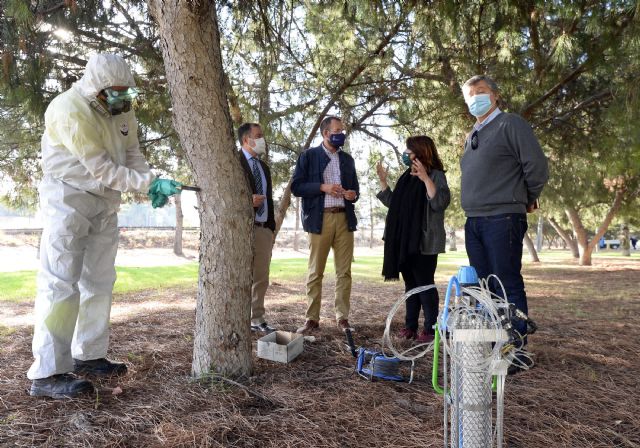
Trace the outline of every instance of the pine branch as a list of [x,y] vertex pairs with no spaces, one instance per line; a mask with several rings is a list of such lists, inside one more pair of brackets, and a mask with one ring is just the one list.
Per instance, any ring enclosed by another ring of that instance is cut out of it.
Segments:
[[[108,39],[101,35],[87,30],[78,29],[74,32],[80,35],[94,40],[99,43],[116,48],[118,48],[130,54],[145,58],[149,57],[149,55],[142,52],[138,49],[134,48],[130,45],[120,42],[115,41]],[[157,62],[162,62],[162,58],[155,50],[152,54],[152,58]]]
[[80,67],[85,67],[88,61],[75,56],[66,55],[59,52],[54,51],[49,48],[45,49],[46,54],[54,60],[60,60],[74,64]]
[[373,138],[378,141],[380,141],[390,146],[393,150],[398,160],[401,160],[401,156],[397,146],[388,140],[370,131],[363,126],[359,126],[357,127],[352,127],[352,131],[358,131],[363,133]]
[[366,112],[356,121],[351,124],[351,128],[357,128],[360,126],[369,118],[381,107],[390,99],[390,95],[383,96]]
[[118,10],[125,18],[140,40],[147,40],[142,32],[139,27],[137,23],[131,16],[128,11],[121,3],[121,2],[117,0],[113,0],[113,3]]
[[610,89],[606,89],[582,101],[574,107],[558,116],[558,115],[553,116],[531,126],[534,128],[537,128],[549,122],[558,121],[565,121],[569,119],[571,115],[577,112],[586,108],[595,103],[604,99],[608,99],[613,97],[612,91]]
[[[586,71],[589,66],[601,57],[608,44],[606,39],[600,39],[602,45],[593,49],[591,53],[587,56],[586,60],[580,64],[573,70],[567,74],[558,82],[540,97],[527,105],[522,109],[520,113],[525,119],[530,118],[536,108],[559,90],[577,78]],[[622,33],[634,20],[634,14],[622,13],[616,20],[620,23],[610,37],[612,39],[618,38]]]
[[65,9],[68,5],[67,1],[63,1],[59,3],[48,8],[36,11],[36,15],[48,15],[52,13],[56,12],[61,9]]
[[355,68],[351,74],[332,95],[324,109],[320,113],[317,120],[308,136],[303,148],[307,148],[313,139],[319,127],[321,122],[335,102],[370,64],[378,57],[383,54],[384,49],[390,44],[392,39],[399,31],[401,26],[404,21],[404,13],[390,32],[382,40],[368,58],[363,61]]

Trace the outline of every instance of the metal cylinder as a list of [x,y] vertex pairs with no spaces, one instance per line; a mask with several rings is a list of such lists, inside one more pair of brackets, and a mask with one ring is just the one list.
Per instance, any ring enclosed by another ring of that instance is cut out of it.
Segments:
[[[487,370],[480,367],[491,353],[491,343],[482,341],[478,342],[465,340],[464,342],[454,342],[451,360],[451,448],[487,448],[492,446],[492,402],[491,376]],[[458,319],[452,332],[473,329],[480,329],[489,328],[481,315],[473,314],[466,316],[462,316]]]

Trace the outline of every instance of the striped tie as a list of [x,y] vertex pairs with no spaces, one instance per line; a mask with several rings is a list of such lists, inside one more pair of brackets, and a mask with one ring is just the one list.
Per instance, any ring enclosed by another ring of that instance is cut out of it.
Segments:
[[[252,162],[252,172],[254,179],[257,194],[264,195],[262,180],[262,176],[258,167],[258,161],[255,157],[251,158]],[[260,215],[264,212],[265,203],[264,201],[258,208],[256,215]]]

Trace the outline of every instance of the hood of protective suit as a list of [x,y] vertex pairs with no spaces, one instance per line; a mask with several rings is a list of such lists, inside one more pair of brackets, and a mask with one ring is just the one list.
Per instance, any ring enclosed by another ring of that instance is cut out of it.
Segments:
[[112,54],[97,54],[90,57],[85,70],[83,77],[73,85],[83,97],[92,100],[102,90],[109,87],[118,86],[122,86],[135,87],[135,81],[128,64],[122,57]]

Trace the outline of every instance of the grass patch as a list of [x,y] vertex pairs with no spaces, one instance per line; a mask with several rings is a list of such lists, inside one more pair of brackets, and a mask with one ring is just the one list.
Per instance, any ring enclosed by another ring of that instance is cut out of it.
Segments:
[[[114,290],[117,295],[140,291],[192,286],[197,286],[198,266],[196,262],[182,265],[158,267],[116,267],[117,279]],[[22,302],[33,300],[36,290],[36,271],[0,272],[0,301]],[[302,256],[297,258],[272,259],[270,275],[273,282],[283,281],[303,282],[306,276],[308,263],[307,257]],[[355,280],[379,283],[384,282],[381,275],[382,265],[382,255],[376,256],[356,256],[352,266],[352,275]],[[466,252],[462,250],[440,254],[436,274],[439,279],[453,275],[457,272],[459,266],[468,264]],[[540,255],[542,262],[538,269],[548,269],[555,271],[560,268],[543,264],[546,261],[556,261],[564,260],[571,263],[573,259],[567,251],[543,251]],[[621,257],[617,251],[604,251],[593,254],[596,259],[630,259],[627,257]],[[325,275],[330,278],[334,275],[333,257],[328,258]],[[636,260],[640,257],[640,251],[632,252],[632,258]],[[528,264],[530,260],[526,252],[523,256],[523,263]]]
[[[117,279],[114,289],[114,293],[119,294],[154,289],[164,289],[172,287],[192,286],[197,284],[198,268],[197,262],[178,266],[154,267],[139,268],[133,267],[116,267]],[[0,282],[3,286],[0,292],[0,301],[22,302],[34,300],[36,292],[36,271],[21,271],[15,272],[0,273]]]
[[[123,294],[142,291],[191,286],[197,286],[198,264],[194,263],[175,266],[155,267],[116,267],[117,279],[114,289],[114,294]],[[4,285],[0,292],[0,301],[23,302],[33,300],[36,292],[36,271],[21,271],[0,273],[0,284]],[[273,259],[271,263],[270,277],[273,282],[284,281],[303,282],[306,277],[308,264],[308,257],[302,256],[297,258]],[[382,255],[376,256],[356,256],[352,266],[352,277],[357,280],[379,283],[384,282],[381,275],[382,267]],[[456,273],[459,266],[467,263],[466,253],[462,250],[439,255],[437,274],[449,276]],[[335,275],[333,257],[329,256],[327,263],[325,274],[329,279]]]
[[193,286],[197,285],[198,270],[198,263],[190,263],[176,266],[150,267],[143,268],[137,267],[117,267],[117,280],[114,289],[114,293],[126,293],[152,289],[164,289],[172,287],[189,286]]
[[[175,266],[155,267],[116,267],[117,279],[114,289],[114,294],[123,294],[147,290],[153,290],[197,285],[198,264],[194,263]],[[15,272],[0,273],[0,282],[3,286],[0,292],[0,301],[23,302],[33,300],[36,292],[36,271],[21,271]],[[272,281],[304,281],[307,272],[308,260],[305,256],[299,258],[273,259],[271,264],[270,275]],[[381,275],[382,265],[382,256],[357,256],[352,266],[352,275],[354,279],[375,282],[384,282]],[[450,275],[456,272],[459,265],[466,264],[466,255],[463,250],[453,253],[442,254],[439,258],[438,273],[445,273]],[[325,275],[330,278],[335,274],[332,256],[327,261]]]
[[3,286],[0,289],[0,301],[13,301],[18,302],[29,299],[35,296],[35,285],[36,271],[18,271],[16,272],[8,272],[0,273],[0,284]]
[[[270,270],[270,279],[273,281],[302,281],[306,278],[308,263],[308,258],[304,257],[299,258],[277,259],[272,259]],[[356,256],[352,265],[352,275],[353,279],[382,283],[384,281],[381,274],[382,268],[382,255],[376,256]],[[438,273],[447,275],[447,276],[455,274],[460,266],[468,263],[467,257],[464,251],[441,254],[438,259]],[[325,277],[332,277],[335,273],[333,258],[331,255],[327,261],[325,272]]]

